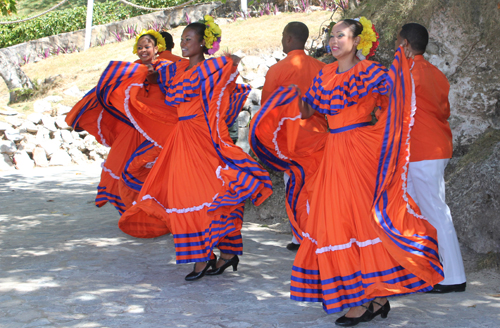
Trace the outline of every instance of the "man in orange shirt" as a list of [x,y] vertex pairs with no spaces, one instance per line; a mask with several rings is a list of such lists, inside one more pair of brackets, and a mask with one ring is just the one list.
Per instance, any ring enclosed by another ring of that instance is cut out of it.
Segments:
[[[314,78],[326,64],[305,54],[305,44],[309,35],[309,31],[307,26],[300,22],[290,22],[285,27],[282,34],[282,43],[283,51],[287,57],[270,67],[266,75],[265,83],[263,87],[261,99],[261,104],[263,104],[275,90],[281,86],[287,87],[293,84],[298,86],[302,94],[306,93],[312,83]],[[291,243],[287,245],[287,249],[292,250],[297,250],[300,244],[293,235]],[[289,177],[285,172],[284,180],[286,185]]]
[[175,45],[174,41],[173,43],[173,38],[171,34],[167,32],[162,32],[160,33],[165,40],[166,46],[166,50],[160,53],[159,52],[158,58],[161,58],[169,60],[173,62],[179,61],[180,60],[184,58],[175,55],[171,52]]
[[450,108],[448,97],[450,87],[447,78],[441,71],[424,59],[423,54],[428,43],[428,32],[424,26],[414,23],[403,25],[396,42],[396,47],[402,45],[414,55],[414,64],[411,70],[414,81],[417,108],[414,117],[415,121],[410,134],[410,157],[407,192],[415,200],[425,218],[436,228],[438,235],[439,251],[444,270],[444,280],[439,284],[435,285],[431,292],[436,293],[461,292],[466,289],[466,280],[462,258],[457,236],[449,209],[445,201],[445,191],[444,170],[452,155],[453,146],[451,130],[447,120],[450,115]]

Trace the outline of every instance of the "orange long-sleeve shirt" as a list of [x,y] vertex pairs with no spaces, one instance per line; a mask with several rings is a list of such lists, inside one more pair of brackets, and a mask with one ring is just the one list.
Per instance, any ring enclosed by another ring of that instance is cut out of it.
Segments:
[[158,54],[158,58],[161,58],[169,60],[173,62],[175,62],[183,58],[176,55],[172,54],[172,52],[168,50],[166,50]]
[[450,107],[448,96],[450,87],[446,76],[437,68],[424,59],[423,55],[416,55],[414,61],[414,65],[412,69],[412,73],[415,85],[416,103],[415,123],[411,130],[410,153],[410,162],[415,162],[424,160],[441,159],[451,158],[453,149],[451,130],[448,121],[450,114]]
[[302,50],[293,50],[288,53],[287,57],[270,67],[270,68],[266,75],[266,80],[262,92],[261,103],[263,104],[274,91],[280,86],[287,87],[291,84],[297,85],[301,91],[302,95],[306,93],[314,78],[325,65],[326,64],[308,55]]

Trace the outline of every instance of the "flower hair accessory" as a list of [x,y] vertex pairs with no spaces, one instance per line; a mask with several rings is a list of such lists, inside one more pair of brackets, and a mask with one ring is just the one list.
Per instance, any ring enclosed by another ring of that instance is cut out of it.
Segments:
[[370,20],[363,16],[355,20],[360,22],[363,26],[363,30],[360,36],[360,42],[357,47],[358,51],[357,55],[359,59],[364,60],[362,59],[368,58],[374,55],[376,50],[378,47],[379,43],[378,39],[379,35],[375,29],[375,27]]
[[161,35],[160,33],[154,30],[150,29],[151,30],[147,30],[143,29],[136,37],[136,40],[134,45],[133,52],[135,54],[137,54],[137,49],[138,43],[140,38],[145,35],[148,34],[152,36],[156,39],[156,44],[158,48],[158,52],[161,52],[166,50],[166,44],[165,40]]
[[214,54],[218,51],[220,47],[221,37],[221,30],[219,26],[215,23],[213,17],[209,15],[205,15],[202,23],[206,25],[205,33],[204,38],[205,42],[205,46],[207,49],[206,53],[210,55]]

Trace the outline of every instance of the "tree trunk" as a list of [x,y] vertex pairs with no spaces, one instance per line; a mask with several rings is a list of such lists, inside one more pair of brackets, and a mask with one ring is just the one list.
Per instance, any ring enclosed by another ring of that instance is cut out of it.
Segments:
[[28,89],[32,90],[34,86],[32,82],[26,74],[25,74],[17,63],[11,59],[13,56],[11,52],[5,48],[0,51],[0,75],[5,82],[10,93],[10,103],[16,102],[22,93],[18,92],[24,89]]

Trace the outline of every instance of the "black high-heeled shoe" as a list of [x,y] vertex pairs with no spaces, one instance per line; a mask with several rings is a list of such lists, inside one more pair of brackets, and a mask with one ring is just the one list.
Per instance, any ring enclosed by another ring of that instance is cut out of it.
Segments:
[[226,260],[221,257],[219,258],[225,262],[221,267],[217,268],[216,269],[216,265],[213,266],[213,269],[208,270],[205,275],[218,275],[222,274],[225,270],[227,268],[231,266],[233,267],[233,271],[237,271],[237,267],[239,262],[239,257],[236,255],[231,258],[232,259]]
[[383,303],[383,305],[377,302],[373,301],[372,302],[377,304],[381,307],[375,312],[374,312],[372,317],[374,318],[379,315],[381,315],[381,318],[387,318],[389,312],[391,308],[390,309],[390,304],[388,299],[384,305]]
[[205,267],[202,271],[198,272],[195,271],[196,267],[196,262],[194,265],[193,271],[186,276],[185,279],[187,281],[193,281],[201,278],[205,275],[207,271],[210,267],[214,268],[216,267],[217,259],[217,258],[214,254],[215,258],[214,259],[210,259],[207,263]]
[[354,326],[361,322],[368,322],[372,320],[373,318],[373,307],[371,303],[368,307],[364,305],[360,305],[366,309],[366,310],[360,317],[350,318],[345,315],[337,319],[335,322],[336,325],[346,327]]

